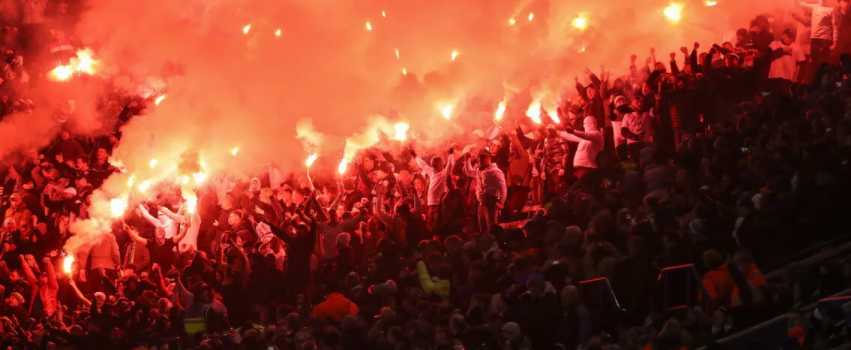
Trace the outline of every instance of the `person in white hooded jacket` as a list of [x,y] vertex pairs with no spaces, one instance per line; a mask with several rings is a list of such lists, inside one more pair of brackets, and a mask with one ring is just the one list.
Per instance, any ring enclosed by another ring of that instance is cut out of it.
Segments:
[[584,118],[583,123],[585,131],[574,130],[568,125],[564,131],[557,133],[560,137],[569,141],[579,143],[574,159],[573,164],[577,172],[575,176],[580,177],[589,169],[595,169],[598,167],[596,159],[597,155],[604,147],[604,138],[602,133],[598,130],[596,118],[589,116]]
[[498,168],[497,164],[491,162],[491,154],[487,152],[483,152],[478,155],[478,167],[474,168],[469,157],[464,163],[464,170],[466,175],[476,179],[477,183],[476,194],[479,204],[478,215],[479,226],[481,232],[486,232],[489,228],[497,223],[497,214],[504,206],[507,196],[507,185],[504,173]]

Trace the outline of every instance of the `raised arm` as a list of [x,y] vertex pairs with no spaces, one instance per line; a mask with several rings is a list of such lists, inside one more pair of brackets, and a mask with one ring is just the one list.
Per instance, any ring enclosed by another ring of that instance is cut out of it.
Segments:
[[166,215],[168,217],[177,222],[183,222],[184,220],[184,216],[173,212],[169,209],[165,207],[159,206],[158,207],[159,211]]
[[56,277],[55,272],[52,261],[49,257],[42,258],[45,265],[46,272],[48,276],[48,287],[52,289],[58,289],[58,283]]
[[86,298],[76,285],[76,284],[73,279],[69,279],[69,284],[72,288],[74,292],[76,297],[83,303],[85,307],[90,307],[92,304],[92,302]]
[[162,222],[158,219],[153,217],[148,211],[141,203],[138,208],[139,211],[141,215],[153,225],[157,227],[161,227],[163,226]]
[[470,157],[468,155],[467,158],[464,162],[464,171],[467,176],[471,177],[475,177],[478,175],[476,169],[472,166]]
[[126,232],[127,232],[131,239],[144,245],[147,245],[147,239],[141,237],[139,234],[138,230],[134,227],[124,224],[124,228]]
[[27,262],[25,256],[23,255],[19,255],[19,259],[21,260],[22,269],[28,282],[31,286],[36,286],[37,284],[37,280],[34,274],[33,273],[31,268]]
[[180,225],[179,233],[173,237],[172,238],[174,243],[177,244],[184,238],[191,224],[190,220],[184,220],[182,225]]

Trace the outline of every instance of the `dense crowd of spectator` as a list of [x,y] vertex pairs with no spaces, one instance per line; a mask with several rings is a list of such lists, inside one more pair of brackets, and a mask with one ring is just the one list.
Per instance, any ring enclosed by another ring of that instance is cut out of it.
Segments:
[[[520,115],[507,115],[517,125],[479,132],[475,152],[450,146],[425,161],[415,148],[394,154],[376,149],[363,150],[339,181],[296,175],[287,180],[261,173],[249,181],[229,181],[213,176],[198,192],[197,212],[189,209],[178,186],[159,185],[155,199],[133,205],[111,231],[73,252],[75,263],[65,266],[71,223],[88,218],[93,191],[118,169],[108,161],[121,136],[88,137],[63,131],[47,148],[21,150],[3,159],[0,293],[3,297],[0,337],[3,348],[137,349],[141,348],[254,349],[690,349],[713,342],[804,304],[814,292],[833,293],[848,287],[851,265],[843,261],[825,265],[816,276],[800,266],[790,266],[779,283],[769,283],[759,268],[816,243],[841,237],[851,197],[851,88],[851,7],[843,0],[835,8],[813,3],[791,18],[759,16],[737,33],[735,42],[703,46],[696,43],[671,54],[669,63],[657,62],[654,49],[643,65],[634,54],[627,75],[586,71],[587,81],[575,79],[578,97],[559,106],[560,125],[546,119],[541,126]],[[48,8],[46,0],[22,0],[23,20],[4,27],[3,116],[32,110],[25,85],[41,78],[20,73],[45,71],[37,62],[54,63],[75,46],[63,33],[74,23],[66,2]],[[845,343],[844,314],[832,308],[818,315],[816,330],[801,332],[794,314],[790,318],[790,346],[825,348]],[[144,118],[145,102],[129,96],[123,109],[118,102],[104,103],[103,112],[116,129],[130,118]],[[673,287],[664,291],[659,281],[667,279]]]

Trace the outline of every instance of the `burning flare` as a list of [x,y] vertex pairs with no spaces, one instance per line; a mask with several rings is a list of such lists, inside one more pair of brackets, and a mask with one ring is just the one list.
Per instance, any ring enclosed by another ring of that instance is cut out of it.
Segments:
[[161,95],[155,99],[155,105],[159,105],[166,97],[166,95]]
[[717,4],[717,2],[712,0],[706,0],[705,3],[706,6],[709,7],[716,6]]
[[73,68],[69,65],[60,65],[50,71],[50,75],[52,78],[52,80],[59,81],[66,81],[72,76],[74,72]]
[[197,196],[191,191],[184,195],[184,198],[186,202],[186,208],[188,213],[193,215],[196,213],[197,205]]
[[251,24],[248,24],[244,26],[242,30],[244,34],[248,34],[251,28]]
[[558,113],[556,107],[546,108],[546,112],[549,117],[554,123],[559,124],[562,122],[558,116]]
[[277,29],[275,32],[275,36],[278,37],[280,37],[282,32],[281,29]]
[[386,12],[384,11],[381,12],[382,17],[386,17]]
[[680,21],[682,16],[683,4],[674,2],[671,2],[669,6],[664,9],[663,13],[668,20],[675,23]]
[[541,124],[542,122],[540,114],[541,114],[541,104],[539,100],[537,100],[530,104],[530,105],[526,112],[526,116],[530,118],[533,122],[537,124]]
[[114,198],[110,200],[110,213],[113,218],[120,218],[125,212],[128,207],[128,201],[124,198]]
[[395,51],[396,59],[399,60],[400,58],[400,53],[398,48],[396,48]]
[[73,265],[75,261],[74,257],[70,255],[67,255],[63,260],[63,270],[66,274],[70,274],[72,273]]
[[49,72],[48,78],[55,81],[65,81],[71,78],[76,73],[91,75],[95,73],[94,67],[97,62],[93,57],[93,52],[89,49],[81,49],[76,52],[76,57],[71,58],[68,65],[59,65]]
[[500,101],[497,109],[495,113],[495,120],[498,121],[502,120],[503,117],[506,110],[506,104],[504,101]]
[[145,180],[139,184],[138,189],[140,192],[144,193],[149,189],[151,184],[150,180]]
[[453,50],[451,54],[451,60],[454,61],[457,57],[459,53],[458,54],[457,50]]
[[206,174],[201,172],[197,173],[194,173],[193,176],[194,180],[196,183],[197,184],[203,183],[204,182],[206,178]]
[[153,169],[157,166],[158,162],[156,159],[152,158],[149,163],[150,168]]
[[453,110],[453,106],[451,105],[446,105],[441,109],[441,113],[445,119],[449,120],[451,117]]
[[232,156],[236,156],[237,155],[239,151],[239,147],[237,146],[238,147],[234,147],[231,151]]
[[510,18],[509,21],[509,25],[512,26],[516,24],[516,19],[514,18]]
[[349,161],[348,159],[344,158],[343,158],[338,166],[338,172],[340,175],[344,175],[346,173]]
[[406,76],[407,74],[407,70],[404,68],[402,68],[402,74]]
[[370,22],[368,21],[367,21],[365,26],[368,31],[371,31],[372,30],[372,26]]
[[528,16],[528,19],[530,22],[533,21],[534,17],[534,13],[532,13],[530,12]]
[[318,156],[316,153],[312,153],[306,160],[306,164],[305,162],[307,168],[310,168],[314,163],[317,160]]
[[578,30],[583,31],[588,28],[588,23],[587,19],[584,14],[581,14],[574,18],[571,23],[574,28]]
[[410,127],[407,123],[403,123],[401,122],[394,125],[395,134],[394,139],[400,141],[405,141],[407,138],[407,133]]

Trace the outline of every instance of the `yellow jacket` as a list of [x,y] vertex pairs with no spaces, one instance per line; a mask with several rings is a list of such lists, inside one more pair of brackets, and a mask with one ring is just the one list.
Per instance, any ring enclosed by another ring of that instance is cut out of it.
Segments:
[[443,302],[450,302],[450,280],[441,280],[433,281],[423,260],[417,263],[417,270],[422,287],[425,293],[431,293],[433,292],[440,296]]

